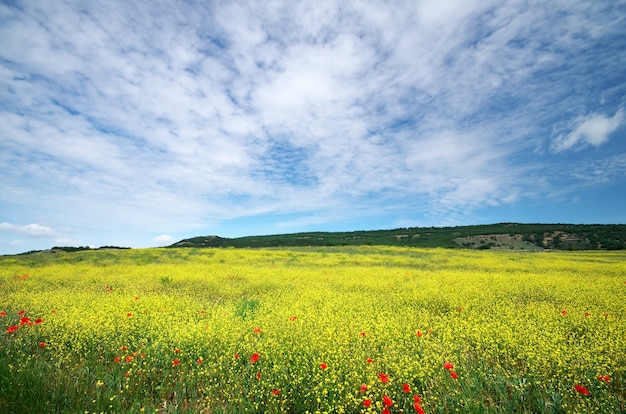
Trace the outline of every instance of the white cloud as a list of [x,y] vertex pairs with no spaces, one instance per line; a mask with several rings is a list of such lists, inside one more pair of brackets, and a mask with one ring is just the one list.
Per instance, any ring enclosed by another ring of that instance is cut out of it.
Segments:
[[621,108],[611,117],[595,113],[583,118],[580,118],[575,121],[575,126],[570,133],[559,135],[555,140],[553,144],[554,151],[559,152],[572,149],[579,149],[588,145],[597,147],[608,141],[609,135],[615,131],[621,126],[624,119],[624,110]]
[[22,226],[4,222],[0,224],[0,231],[16,232],[32,237],[54,237],[55,233],[52,228],[42,225],[35,223],[30,224]]
[[172,244],[174,238],[170,235],[164,234],[161,235],[154,238],[154,242],[159,246],[164,246]]

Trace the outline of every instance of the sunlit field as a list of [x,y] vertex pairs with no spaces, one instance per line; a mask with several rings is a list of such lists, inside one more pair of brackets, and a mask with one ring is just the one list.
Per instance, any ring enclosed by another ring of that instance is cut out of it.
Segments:
[[626,413],[626,252],[519,253],[433,249],[429,250],[381,247],[269,249],[265,250],[185,249],[110,250],[0,257],[0,413],[231,413],[244,412],[413,413]]

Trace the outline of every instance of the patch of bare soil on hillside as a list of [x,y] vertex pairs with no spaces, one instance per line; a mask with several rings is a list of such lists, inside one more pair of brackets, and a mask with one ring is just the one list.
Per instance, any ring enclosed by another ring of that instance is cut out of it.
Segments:
[[469,248],[478,249],[508,250],[531,251],[542,251],[546,249],[540,247],[533,243],[524,240],[522,235],[516,234],[512,235],[508,234],[492,234],[490,235],[480,235],[454,238],[454,241],[461,246]]

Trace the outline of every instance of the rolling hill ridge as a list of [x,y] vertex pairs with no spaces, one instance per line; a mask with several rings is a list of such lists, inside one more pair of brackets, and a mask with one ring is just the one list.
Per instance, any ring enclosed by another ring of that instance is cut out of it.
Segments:
[[202,236],[185,239],[168,246],[172,248],[183,247],[249,247],[254,248],[273,247],[366,245],[380,245],[484,249],[519,250],[533,251],[550,250],[619,250],[626,249],[626,225],[618,224],[605,225],[573,224],[539,224],[497,223],[499,224],[447,227],[422,227],[400,228],[389,230],[377,230],[342,232],[311,232],[230,238],[215,236]]

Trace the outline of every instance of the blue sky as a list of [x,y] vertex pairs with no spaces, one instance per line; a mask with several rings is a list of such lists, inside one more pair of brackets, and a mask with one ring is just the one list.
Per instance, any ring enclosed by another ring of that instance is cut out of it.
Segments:
[[318,230],[331,231],[496,223],[506,221],[552,223],[626,223],[626,0],[533,0],[287,1],[28,1],[2,1],[0,12],[0,255],[65,245],[149,247],[168,244],[186,237],[215,234],[225,237]]

